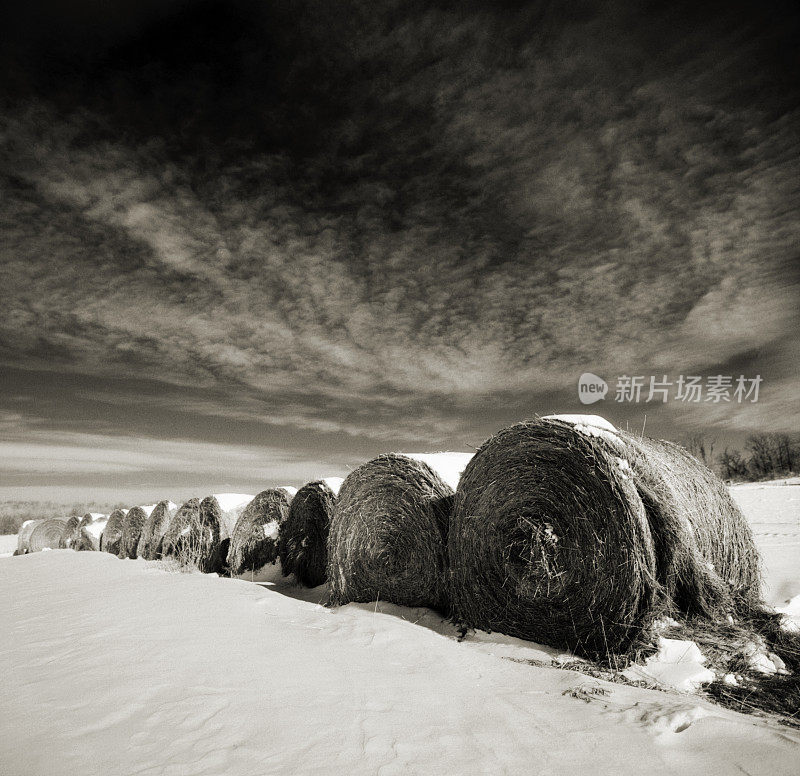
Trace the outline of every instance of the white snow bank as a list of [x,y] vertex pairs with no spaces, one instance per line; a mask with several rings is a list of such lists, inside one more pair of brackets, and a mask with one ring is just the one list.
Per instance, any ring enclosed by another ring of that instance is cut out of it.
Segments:
[[8,535],[0,535],[0,557],[4,557],[12,554],[17,549],[18,537],[15,533]]
[[[167,573],[158,562],[121,563],[107,554],[56,550],[0,561],[0,667],[5,681],[0,698],[0,758],[4,772],[87,776],[137,773],[216,774],[450,774],[545,773],[561,776],[580,774],[765,773],[794,776],[800,749],[800,732],[671,693],[606,683],[575,672],[530,665],[519,652],[510,660],[497,655],[515,644],[459,643],[451,634],[454,629],[428,610],[352,605],[331,610],[310,601],[318,593],[282,582],[276,565],[270,587],[208,575]],[[91,654],[91,671],[76,671],[74,659]]]
[[436,453],[397,453],[412,459],[426,463],[454,490],[457,488],[462,472],[472,457],[473,453],[447,452],[440,452]]
[[288,486],[284,485],[285,486],[278,486],[288,494],[292,499],[296,494],[298,489],[292,486]]
[[688,691],[697,689],[704,683],[714,680],[716,674],[704,665],[706,659],[695,642],[691,641],[659,637],[659,651],[645,661],[644,665],[634,664],[623,672],[626,677],[632,680],[652,681],[657,685]]

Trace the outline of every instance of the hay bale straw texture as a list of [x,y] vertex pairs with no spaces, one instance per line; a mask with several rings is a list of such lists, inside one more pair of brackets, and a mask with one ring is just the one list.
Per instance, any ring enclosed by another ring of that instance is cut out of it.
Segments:
[[59,548],[64,549],[73,549],[77,543],[80,536],[79,526],[82,519],[80,515],[72,515],[67,520],[59,544]]
[[193,563],[194,552],[192,532],[199,525],[200,517],[200,499],[192,498],[181,505],[169,523],[164,536],[162,546],[162,556],[175,558],[186,566]]
[[265,490],[256,495],[246,506],[237,520],[231,534],[227,555],[227,568],[233,576],[255,571],[270,563],[274,563],[278,556],[278,548],[279,528],[288,515],[289,506],[295,492],[294,488],[280,487]]
[[143,525],[137,548],[137,555],[147,560],[156,560],[161,558],[163,539],[171,520],[177,511],[177,505],[168,500],[164,500],[155,505]]
[[327,478],[308,483],[300,488],[292,500],[285,521],[280,525],[278,550],[283,576],[293,575],[297,583],[309,587],[315,587],[327,581],[327,567],[328,559],[327,548],[330,525],[337,496],[343,482],[342,478]]
[[408,606],[426,606],[441,610],[449,608],[446,581],[446,544],[453,492],[428,463],[398,454],[384,454],[358,467],[344,480],[335,505],[328,541],[328,577],[331,603],[335,605],[355,601],[373,601],[378,599]]
[[552,418],[520,423],[503,430],[483,444],[465,470],[458,487],[449,534],[450,577],[454,616],[464,625],[530,639],[596,657],[630,650],[646,635],[654,619],[666,609],[722,615],[742,600],[755,602],[759,596],[758,557],[749,527],[725,489],[705,467],[676,445],[637,437],[601,426]]
[[118,557],[122,559],[136,559],[139,540],[145,523],[149,514],[153,511],[154,504],[146,507],[136,506],[132,507],[126,514],[122,524],[122,528],[118,552]]
[[108,516],[98,513],[87,513],[82,519],[79,528],[80,536],[74,549],[81,551],[100,551],[103,533],[109,520]]
[[18,539],[17,548],[14,553],[14,555],[20,555],[28,553],[30,550],[30,538],[31,534],[40,520],[35,519],[26,521],[22,525],[18,533]]
[[100,544],[100,549],[111,554],[118,555],[122,537],[122,529],[128,509],[114,509],[109,515],[108,520],[102,534]]
[[58,518],[49,518],[38,521],[31,532],[28,541],[28,552],[37,552],[47,549],[58,549],[64,529],[66,525],[66,519]]

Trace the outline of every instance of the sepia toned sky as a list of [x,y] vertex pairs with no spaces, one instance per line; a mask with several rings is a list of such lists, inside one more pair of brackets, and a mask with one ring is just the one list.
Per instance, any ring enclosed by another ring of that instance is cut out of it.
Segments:
[[[133,499],[264,487],[337,474],[385,450],[472,449],[497,428],[537,413],[596,411],[622,426],[677,440],[701,428],[721,442],[739,443],[750,431],[799,431],[800,117],[796,14],[791,3],[580,2],[220,1],[121,2],[34,0],[1,12],[0,209],[0,498],[59,492],[81,498],[108,491]],[[763,376],[758,402],[615,402],[614,381],[622,374],[676,378],[680,375]],[[582,409],[576,380],[588,370],[612,384],[606,400]]]

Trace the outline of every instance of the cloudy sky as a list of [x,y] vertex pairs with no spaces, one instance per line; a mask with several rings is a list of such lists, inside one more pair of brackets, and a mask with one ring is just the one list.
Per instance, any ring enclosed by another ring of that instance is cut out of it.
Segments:
[[[800,315],[800,85],[793,3],[521,2],[490,3],[399,0],[146,0],[33,0],[2,12],[0,143],[0,497],[115,494],[130,499],[261,488],[342,473],[367,457],[387,450],[469,450],[502,425],[537,414],[579,411],[577,377],[589,370],[611,385],[607,399],[590,407],[621,426],[677,440],[698,429],[736,443],[752,430],[800,431],[798,319]],[[679,375],[763,377],[758,402],[645,402],[615,402],[615,381],[622,375],[678,379]]]

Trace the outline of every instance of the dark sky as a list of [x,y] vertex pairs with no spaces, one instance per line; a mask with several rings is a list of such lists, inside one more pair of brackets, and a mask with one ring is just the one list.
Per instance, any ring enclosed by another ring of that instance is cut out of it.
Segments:
[[[387,450],[471,449],[504,424],[540,413],[581,411],[576,380],[588,370],[612,385],[606,400],[587,408],[623,425],[675,440],[697,429],[737,444],[749,431],[799,431],[800,119],[797,18],[791,3],[295,1],[269,2],[34,0],[3,11],[0,20],[0,496],[118,493],[133,498],[223,490],[248,490],[342,473],[366,457]],[[763,377],[758,402],[616,402],[613,389],[619,375]]]

